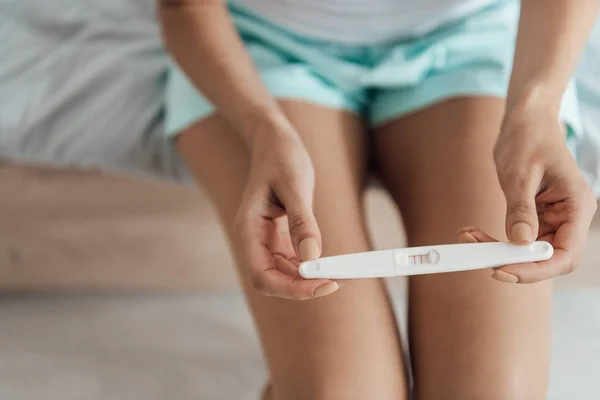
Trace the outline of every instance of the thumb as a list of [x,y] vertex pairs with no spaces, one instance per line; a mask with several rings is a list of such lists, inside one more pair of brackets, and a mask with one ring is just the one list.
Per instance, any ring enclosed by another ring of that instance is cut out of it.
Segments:
[[320,231],[312,210],[312,193],[306,196],[299,195],[289,191],[286,195],[282,195],[280,199],[284,206],[287,215],[291,239],[296,253],[300,261],[312,260],[320,257],[321,253],[321,236]]
[[321,238],[317,223],[311,209],[306,207],[291,207],[288,213],[288,220],[291,239],[299,259],[301,261],[311,260],[319,258],[321,253]]
[[508,239],[515,244],[525,244],[533,242],[536,239],[539,226],[535,198],[537,186],[530,181],[521,185],[515,185],[513,180],[512,186],[509,190],[505,190],[507,205],[506,228]]
[[310,207],[295,205],[299,207],[290,207],[288,214],[288,221],[291,238],[298,257],[300,261],[312,260],[320,257],[321,251],[321,237],[317,223]]

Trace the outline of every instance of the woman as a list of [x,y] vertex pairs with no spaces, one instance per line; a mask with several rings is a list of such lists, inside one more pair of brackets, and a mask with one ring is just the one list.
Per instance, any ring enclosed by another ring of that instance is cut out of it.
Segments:
[[[565,136],[579,135],[575,98],[569,81],[597,12],[597,0],[523,0],[520,6],[515,0],[343,0],[239,0],[228,4],[215,0],[163,1],[160,11],[166,44],[178,66],[170,70],[166,124],[191,172],[212,197],[227,230],[267,359],[271,381],[266,399],[406,399],[408,388],[394,316],[383,282],[376,280],[355,281],[340,289],[343,282],[302,280],[297,273],[298,259],[372,250],[361,209],[370,143],[382,182],[402,212],[410,246],[454,242],[459,227],[477,226],[461,230],[461,241],[509,240],[525,244],[539,237],[554,244],[556,256],[543,263],[505,266],[492,273],[481,271],[413,277],[409,285],[409,326],[415,399],[545,399],[549,366],[550,278],[571,271],[577,263],[596,204],[565,144]],[[309,302],[291,301],[317,297]]]

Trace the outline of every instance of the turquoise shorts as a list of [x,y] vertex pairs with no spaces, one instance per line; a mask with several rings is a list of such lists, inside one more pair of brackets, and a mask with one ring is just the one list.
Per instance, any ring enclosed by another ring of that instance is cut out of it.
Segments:
[[[289,31],[237,5],[230,4],[230,11],[237,29],[260,72],[263,81],[273,96],[279,99],[295,99],[326,107],[351,111],[362,116],[373,128],[433,104],[453,97],[476,96],[505,97],[511,69],[519,12],[519,2],[515,0],[499,0],[494,4],[423,36],[408,38],[385,44],[365,46],[345,45],[307,38]],[[166,98],[166,133],[172,135],[214,112],[214,108],[195,88],[180,69],[173,64],[169,68]],[[581,130],[575,86],[571,83],[563,98],[560,118],[568,125],[570,133],[577,135]]]

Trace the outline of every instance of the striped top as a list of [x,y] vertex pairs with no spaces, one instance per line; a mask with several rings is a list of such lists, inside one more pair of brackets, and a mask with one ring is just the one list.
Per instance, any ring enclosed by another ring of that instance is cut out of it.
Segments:
[[409,37],[422,35],[434,30],[444,24],[463,17],[498,0],[232,0],[245,8],[291,31],[306,37],[350,45],[360,45],[377,44]]

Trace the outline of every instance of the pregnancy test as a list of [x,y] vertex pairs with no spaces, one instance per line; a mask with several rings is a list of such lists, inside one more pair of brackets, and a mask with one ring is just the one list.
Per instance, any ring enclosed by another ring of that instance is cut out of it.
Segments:
[[320,258],[315,260],[302,262],[299,268],[299,272],[302,277],[308,279],[315,279],[319,278],[338,279],[376,278],[440,273],[491,268],[512,264],[543,261],[553,257],[553,247],[549,242],[538,241],[527,245],[516,245],[504,242],[473,243],[415,247],[367,252]]

